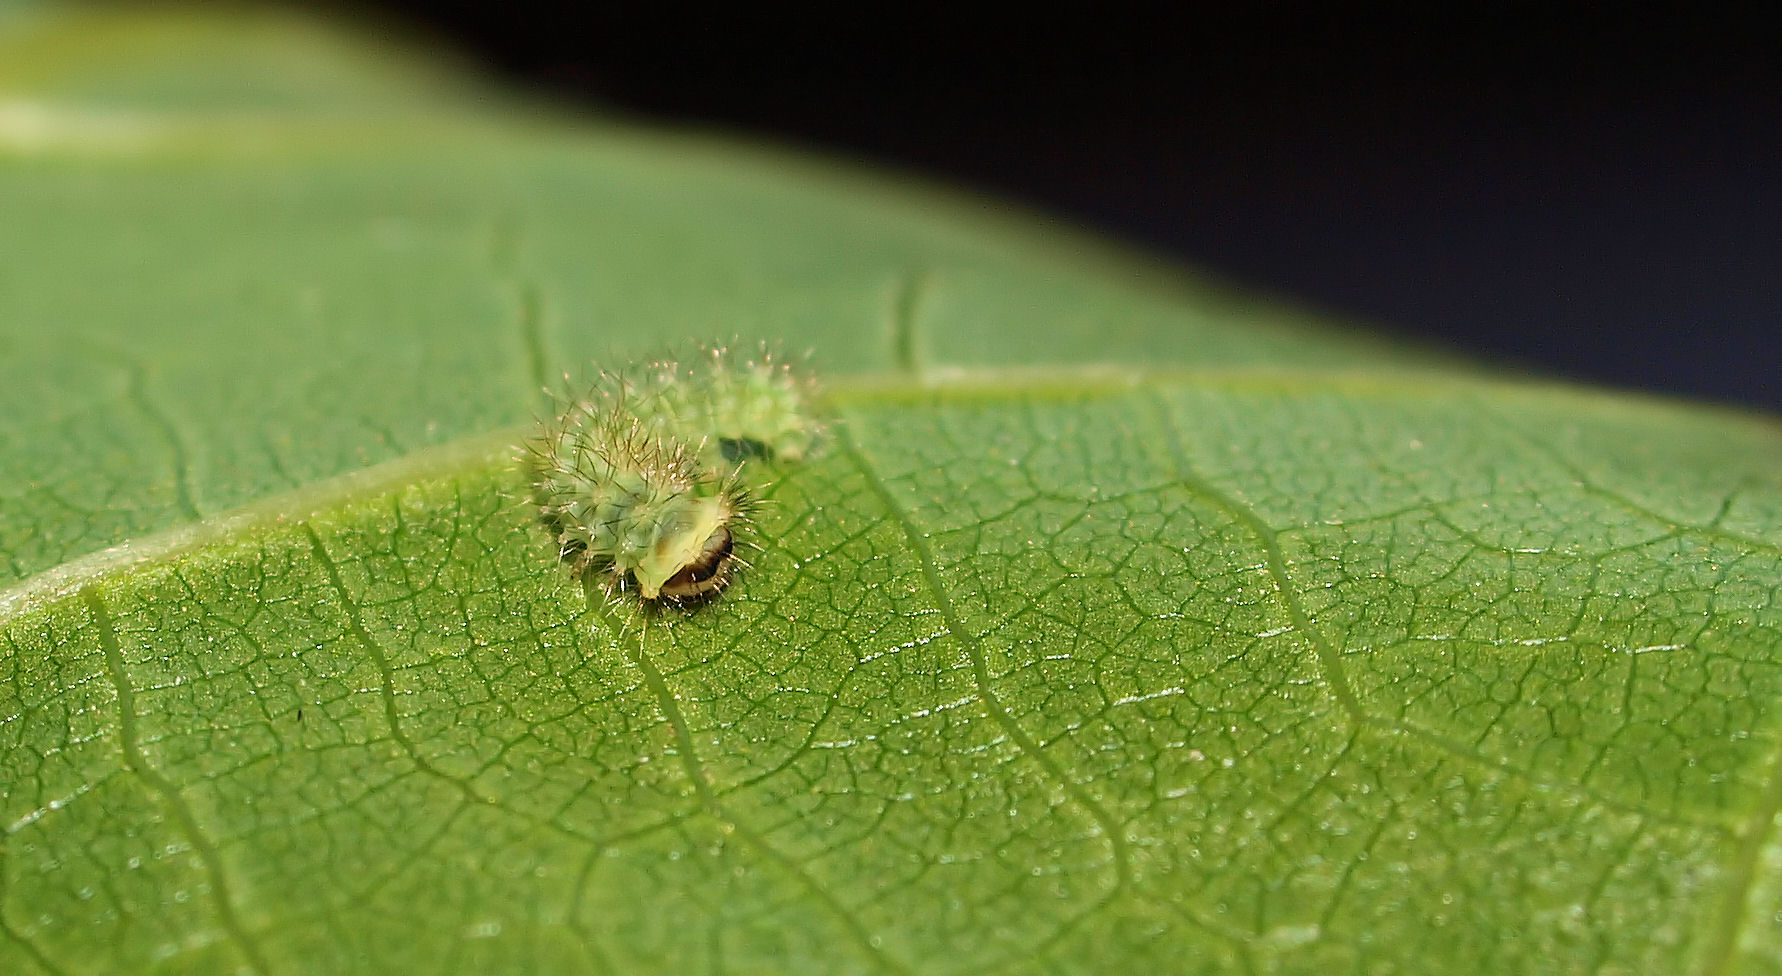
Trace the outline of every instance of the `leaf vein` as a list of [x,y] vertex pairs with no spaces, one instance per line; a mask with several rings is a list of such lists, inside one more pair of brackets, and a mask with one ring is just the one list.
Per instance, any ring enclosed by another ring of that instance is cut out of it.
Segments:
[[510,216],[498,219],[491,233],[490,262],[499,276],[507,280],[516,300],[514,319],[526,376],[534,386],[530,399],[535,399],[547,389],[550,381],[549,364],[552,360],[548,352],[545,331],[545,304],[542,292],[538,285],[518,272],[519,233],[516,221]]
[[1108,899],[1131,885],[1130,860],[1123,831],[1114,816],[1079,783],[1069,777],[1011,715],[992,687],[988,664],[980,644],[962,622],[940,577],[934,554],[907,513],[899,506],[881,477],[861,451],[845,427],[839,427],[836,436],[838,445],[868,484],[888,515],[898,524],[921,565],[925,584],[936,602],[948,632],[958,641],[968,658],[973,681],[990,717],[1001,727],[1010,740],[1071,798],[1096,824],[1108,844],[1114,871],[1114,884],[1103,898]]
[[1267,568],[1297,630],[1305,634],[1313,643],[1334,696],[1358,728],[1370,728],[1386,734],[1402,735],[1451,755],[1539,788],[1581,797],[1623,813],[1663,823],[1699,829],[1718,829],[1714,825],[1697,823],[1635,807],[1576,783],[1554,783],[1505,762],[1497,761],[1456,741],[1414,725],[1369,713],[1346,680],[1339,653],[1304,610],[1290,584],[1277,541],[1279,536],[1252,510],[1205,481],[1188,465],[1179,427],[1175,423],[1166,403],[1154,395],[1153,402],[1166,434],[1183,486],[1227,513],[1255,536],[1268,555]]
[[[1585,471],[1569,461],[1553,446],[1530,435],[1492,408],[1480,403],[1479,414],[1563,472],[1585,492],[1621,508],[1628,513],[1656,523],[1671,531],[1692,534],[1782,557],[1782,546],[1772,541],[1751,537],[1722,528],[1716,524],[1700,525],[1683,522],[1660,513],[1623,494],[1598,484],[1589,477]],[[1716,521],[1724,517],[1738,491],[1725,499]]]
[[919,342],[918,326],[922,302],[929,288],[930,274],[923,272],[914,272],[904,276],[897,282],[886,322],[891,360],[897,371],[909,377],[919,377],[925,372]]
[[1348,679],[1336,649],[1312,620],[1296,594],[1276,532],[1256,512],[1202,478],[1189,464],[1180,429],[1163,398],[1152,390],[1150,398],[1164,431],[1180,485],[1222,511],[1250,533],[1264,550],[1266,569],[1296,631],[1305,635],[1310,642],[1333,697],[1356,727],[1369,725],[1369,719]]
[[590,578],[583,582],[589,607],[597,615],[622,651],[643,676],[675,738],[676,750],[693,789],[709,815],[726,831],[742,841],[811,893],[844,927],[868,960],[882,970],[902,974],[913,972],[875,941],[860,918],[799,864],[763,836],[728,813],[711,787],[704,765],[695,748],[690,727],[676,697],[662,673],[649,658],[640,635],[631,639],[632,631],[620,624],[599,585]]
[[220,851],[200,827],[197,817],[174,783],[151,764],[141,747],[136,720],[134,689],[128,677],[113,617],[99,592],[90,586],[81,589],[81,597],[94,621],[99,636],[108,675],[114,687],[119,713],[119,742],[125,766],[152,792],[191,844],[200,861],[211,890],[220,924],[245,959],[250,970],[263,976],[271,971],[266,958],[237,915],[233,902],[231,888]]
[[[401,724],[394,684],[395,671],[383,646],[363,623],[363,609],[345,585],[333,560],[313,526],[306,522],[301,526],[331,588],[341,601],[343,615],[350,634],[370,658],[379,672],[379,690],[385,718],[392,740],[419,771],[456,789],[471,805],[497,809],[525,823],[549,830],[567,839],[584,844],[600,844],[603,840],[571,829],[550,818],[531,815],[517,809],[495,797],[483,794],[469,781],[440,768],[425,756]],[[646,825],[626,835],[646,833],[673,824],[674,817],[665,821]]]
[[184,439],[170,416],[148,395],[146,369],[136,365],[131,371],[127,389],[127,397],[161,435],[170,453],[176,499],[179,510],[189,519],[197,520],[203,517],[196,504],[191,474],[191,463]]
[[1782,748],[1771,759],[1769,780],[1754,810],[1740,832],[1731,868],[1731,878],[1710,935],[1700,971],[1703,976],[1719,976],[1732,971],[1737,953],[1740,933],[1751,916],[1750,896],[1755,887],[1764,848],[1775,832],[1775,823],[1782,811]]

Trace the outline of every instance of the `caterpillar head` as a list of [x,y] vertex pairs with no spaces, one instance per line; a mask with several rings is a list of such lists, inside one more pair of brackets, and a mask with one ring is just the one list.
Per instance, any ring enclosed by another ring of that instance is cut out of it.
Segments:
[[743,514],[730,497],[719,494],[701,499],[686,510],[684,518],[662,527],[649,550],[638,558],[630,571],[643,598],[649,600],[664,598],[680,602],[693,602],[713,596],[728,584],[734,570],[735,556],[731,524]]

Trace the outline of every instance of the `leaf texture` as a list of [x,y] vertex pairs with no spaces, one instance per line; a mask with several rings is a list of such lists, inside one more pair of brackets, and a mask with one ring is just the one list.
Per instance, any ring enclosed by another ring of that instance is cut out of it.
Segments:
[[[394,58],[275,15],[25,13],[0,18],[0,552],[0,971],[31,973],[747,973],[1772,972],[1779,967],[1782,655],[1782,433],[1765,418],[1491,376],[1196,280],[983,203],[714,140],[552,117],[420,60]],[[812,349],[836,423],[823,449],[770,487],[751,568],[710,607],[654,614],[587,601],[527,512],[512,452],[554,378],[714,334]]]

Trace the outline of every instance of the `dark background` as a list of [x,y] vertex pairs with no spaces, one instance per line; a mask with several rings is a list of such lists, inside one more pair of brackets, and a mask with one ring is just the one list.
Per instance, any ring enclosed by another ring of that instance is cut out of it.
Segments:
[[1782,409],[1782,38],[1754,11],[1746,21],[1702,3],[1696,12],[1620,4],[1599,12],[1562,5],[1436,3],[1409,13],[1390,5],[1253,2],[1209,10],[1190,3],[1167,15],[1095,13],[996,15],[917,5],[877,12],[851,4],[779,14],[748,6],[391,2],[356,9],[422,26],[519,82],[647,119],[725,128],[907,168],[1026,202],[1236,279],[1499,362],[1588,380]]

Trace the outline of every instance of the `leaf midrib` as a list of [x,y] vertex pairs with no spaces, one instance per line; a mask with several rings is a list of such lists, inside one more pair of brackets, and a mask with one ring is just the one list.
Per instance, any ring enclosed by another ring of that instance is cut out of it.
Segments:
[[[824,399],[834,407],[1051,401],[1073,401],[1123,395],[1158,386],[1196,387],[1230,392],[1329,393],[1393,397],[1450,396],[1461,390],[1485,397],[1561,397],[1600,402],[1615,398],[1668,408],[1720,413],[1728,420],[1771,427],[1770,418],[1731,408],[1669,400],[1645,394],[1586,390],[1556,382],[1427,369],[1319,371],[1287,368],[1135,368],[1116,364],[1067,368],[1029,367],[1002,369],[940,367],[912,373],[859,374],[840,378],[824,391]],[[384,495],[402,486],[511,464],[531,425],[514,425],[421,448],[379,464],[322,479],[249,502],[221,514],[174,526],[71,559],[0,590],[0,622],[37,606],[65,599],[95,580],[146,569],[271,527],[292,525],[323,512]],[[1782,551],[1782,545],[1707,526],[1679,523],[1581,479],[1580,484],[1661,525],[1767,551]]]

